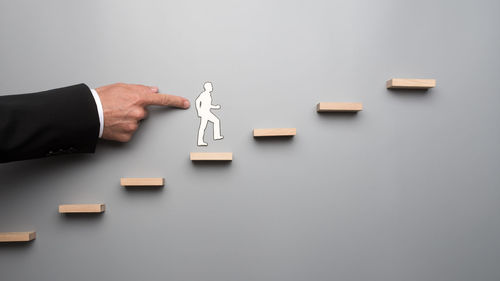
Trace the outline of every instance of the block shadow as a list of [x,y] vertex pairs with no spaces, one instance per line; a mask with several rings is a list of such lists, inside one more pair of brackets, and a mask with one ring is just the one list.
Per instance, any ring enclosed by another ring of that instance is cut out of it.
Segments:
[[128,193],[141,192],[154,193],[158,193],[163,192],[163,191],[165,187],[163,186],[127,186],[125,187],[121,187],[124,191]]
[[36,239],[33,240],[25,242],[1,242],[0,245],[0,250],[4,251],[5,250],[12,250],[12,251],[20,249],[27,249],[32,248]]
[[193,167],[198,168],[203,168],[214,167],[218,168],[229,167],[232,163],[232,161],[190,161]]
[[431,89],[401,89],[391,88],[386,90],[393,95],[406,95],[421,96],[425,96],[429,93]]
[[318,117],[319,118],[325,120],[329,120],[333,119],[338,120],[352,120],[358,116],[359,112],[316,112]]
[[259,145],[264,145],[283,144],[290,144],[294,141],[292,140],[298,136],[280,136],[260,137],[253,137],[253,135],[252,134],[253,139],[254,139],[256,144]]
[[105,212],[101,212],[103,213],[68,213],[60,214],[60,218],[64,221],[70,221],[74,222],[76,221],[80,223],[83,222],[90,222],[102,220],[104,216]]

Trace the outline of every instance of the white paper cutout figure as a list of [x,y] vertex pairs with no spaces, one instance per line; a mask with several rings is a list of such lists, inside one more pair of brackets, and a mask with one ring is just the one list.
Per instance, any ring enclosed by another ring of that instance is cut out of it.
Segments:
[[218,140],[223,139],[223,136],[221,135],[220,122],[219,118],[214,115],[211,111],[211,109],[219,109],[222,107],[219,105],[212,105],[212,98],[211,94],[213,90],[213,86],[211,82],[204,82],[204,90],[198,97],[195,102],[197,113],[201,119],[198,134],[198,146],[207,146],[208,144],[204,142],[204,136],[206,127],[208,122],[212,122],[213,126],[214,132],[213,131],[214,140]]

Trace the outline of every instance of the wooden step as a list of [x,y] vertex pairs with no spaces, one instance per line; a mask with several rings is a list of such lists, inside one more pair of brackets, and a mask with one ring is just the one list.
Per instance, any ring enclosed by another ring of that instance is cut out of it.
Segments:
[[356,112],[360,111],[364,108],[363,107],[362,103],[358,103],[338,102],[321,102],[317,104],[317,112]]
[[388,89],[427,89],[434,88],[436,85],[436,80],[434,79],[414,79],[398,78],[394,78],[387,81],[386,85]]
[[105,211],[105,204],[62,204],[64,205],[59,205],[59,213],[101,213]]
[[164,178],[121,178],[120,180],[121,186],[164,186]]
[[35,239],[36,237],[36,232],[34,231],[30,231],[28,232],[1,232],[0,235],[0,242],[27,242]]
[[214,153],[206,152],[191,152],[190,155],[190,160],[193,161],[232,161],[233,156],[232,152],[218,152]]
[[266,129],[254,129],[253,132],[253,136],[256,137],[267,137],[288,136],[295,136],[296,134],[296,128],[270,128]]

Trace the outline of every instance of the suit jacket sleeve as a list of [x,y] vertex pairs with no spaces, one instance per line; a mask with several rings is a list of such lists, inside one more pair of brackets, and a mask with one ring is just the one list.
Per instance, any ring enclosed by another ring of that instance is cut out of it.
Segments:
[[69,153],[94,153],[100,126],[96,103],[89,88],[84,83],[72,86],[36,93],[17,95],[0,96],[0,162],[5,162],[37,158]]

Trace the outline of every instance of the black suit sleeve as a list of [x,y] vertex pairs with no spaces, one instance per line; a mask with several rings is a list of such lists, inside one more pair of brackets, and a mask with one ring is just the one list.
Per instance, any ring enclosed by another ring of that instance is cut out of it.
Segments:
[[89,88],[84,83],[72,86],[36,93],[17,95],[0,96],[0,162],[5,162],[29,159],[69,153],[94,153],[100,126],[96,103]]

